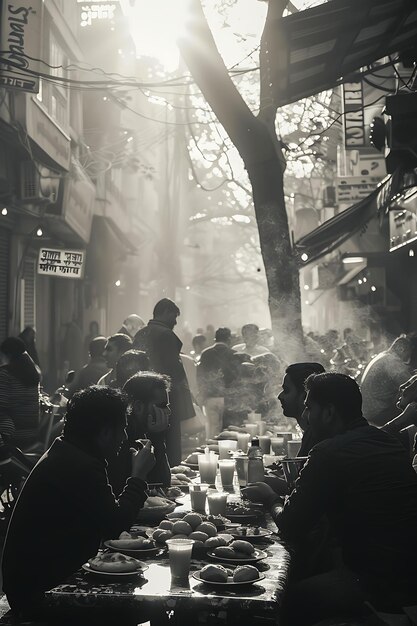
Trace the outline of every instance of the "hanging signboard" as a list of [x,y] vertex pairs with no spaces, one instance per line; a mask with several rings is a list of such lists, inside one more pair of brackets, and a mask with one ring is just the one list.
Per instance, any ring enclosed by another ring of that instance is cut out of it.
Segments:
[[0,38],[2,51],[0,67],[0,86],[35,93],[39,92],[39,78],[36,74],[39,70],[39,61],[41,54],[42,0],[5,0],[1,3]]
[[39,252],[37,273],[41,275],[68,278],[77,278],[79,279],[83,277],[85,258],[85,251],[81,250],[68,250],[44,248],[42,247]]
[[345,148],[353,148],[364,147],[366,144],[364,107],[363,88],[362,80],[357,82],[345,83],[342,88],[344,130]]

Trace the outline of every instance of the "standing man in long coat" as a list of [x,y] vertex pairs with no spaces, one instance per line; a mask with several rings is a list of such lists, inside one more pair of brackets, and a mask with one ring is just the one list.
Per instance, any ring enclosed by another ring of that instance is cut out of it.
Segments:
[[171,378],[170,407],[171,412],[170,427],[167,432],[166,443],[168,459],[171,467],[180,463],[182,459],[181,446],[181,422],[194,417],[195,413],[186,374],[180,356],[182,342],[173,331],[180,313],[178,306],[171,299],[165,298],[155,304],[153,318],[149,321],[147,326],[137,332],[134,339],[134,348],[146,351],[149,357],[151,370],[167,375]]

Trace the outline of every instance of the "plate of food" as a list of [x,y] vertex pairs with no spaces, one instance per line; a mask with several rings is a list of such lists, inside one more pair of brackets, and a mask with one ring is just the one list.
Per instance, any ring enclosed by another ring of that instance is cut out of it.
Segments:
[[207,555],[215,560],[218,560],[224,563],[237,564],[247,564],[259,562],[267,557],[267,553],[264,551],[256,549],[250,542],[242,540],[235,540],[230,545],[217,547],[207,552]]
[[185,466],[189,468],[194,470],[198,470],[198,452],[194,452],[190,454],[181,462],[181,466]]
[[118,552],[109,552],[100,554],[90,560],[86,563],[82,565],[82,569],[90,574],[106,577],[130,577],[139,575],[143,575],[143,572],[148,569],[147,565],[132,557]]
[[144,558],[154,556],[161,552],[161,548],[156,546],[155,542],[151,538],[140,536],[133,532],[131,533],[124,531],[120,534],[118,539],[105,541],[104,544],[111,552],[119,552],[123,554],[137,558]]
[[207,550],[213,549],[220,546],[225,546],[232,542],[233,538],[231,534],[223,533],[218,533],[215,525],[210,522],[205,521],[199,513],[189,512],[182,519],[170,520],[166,519],[161,521],[158,528],[149,531],[149,535],[157,545],[164,545],[168,539],[183,538],[189,538],[194,540],[193,549],[193,555],[206,554]]
[[139,512],[137,519],[140,522],[158,522],[164,518],[169,513],[173,512],[178,505],[177,503],[160,496],[149,496],[145,502],[144,506]]
[[262,527],[256,526],[243,526],[237,525],[237,528],[230,528],[229,533],[236,539],[242,539],[252,541],[261,540],[272,535],[272,531]]
[[179,465],[171,468],[171,480],[180,480],[187,483],[191,482],[191,479],[196,477],[197,472],[184,465]]
[[253,504],[239,503],[232,503],[227,503],[226,513],[226,517],[230,519],[233,522],[241,522],[239,523],[249,522],[253,521],[263,514],[263,509],[255,506]]
[[238,566],[233,570],[216,564],[214,565],[210,564],[205,566],[200,570],[192,574],[193,578],[202,583],[215,587],[230,587],[235,588],[254,584],[265,578],[264,574],[258,571],[256,567],[249,565]]

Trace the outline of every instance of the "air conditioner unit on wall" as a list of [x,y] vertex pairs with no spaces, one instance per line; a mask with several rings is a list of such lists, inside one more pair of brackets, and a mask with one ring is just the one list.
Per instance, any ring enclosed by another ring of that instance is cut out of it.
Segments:
[[20,165],[20,179],[21,199],[23,202],[38,203],[47,203],[52,204],[57,201],[61,178],[59,174],[40,164],[32,161],[23,161]]

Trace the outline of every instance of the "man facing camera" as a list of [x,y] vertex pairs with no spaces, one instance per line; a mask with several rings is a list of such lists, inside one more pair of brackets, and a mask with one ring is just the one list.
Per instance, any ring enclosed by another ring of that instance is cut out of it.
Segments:
[[118,537],[123,530],[129,530],[145,501],[146,476],[156,463],[149,444],[132,457],[131,475],[117,501],[107,479],[107,459],[117,453],[126,437],[126,401],[120,391],[104,387],[93,386],[75,394],[68,403],[63,436],[57,439],[36,465],[26,482],[15,506],[6,536],[2,563],[3,587],[11,607],[16,612],[41,609],[44,593],[63,581],[89,559],[95,556],[102,540]]

